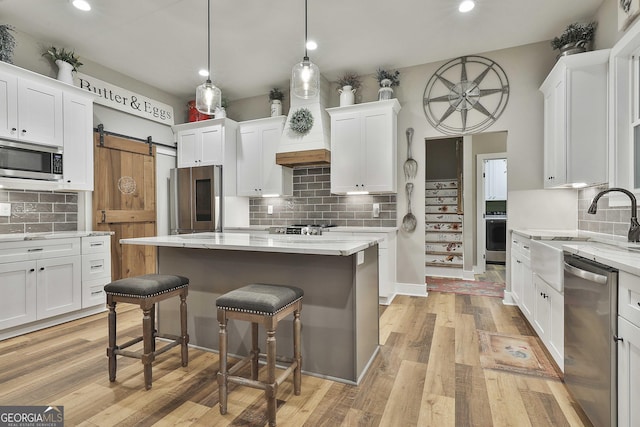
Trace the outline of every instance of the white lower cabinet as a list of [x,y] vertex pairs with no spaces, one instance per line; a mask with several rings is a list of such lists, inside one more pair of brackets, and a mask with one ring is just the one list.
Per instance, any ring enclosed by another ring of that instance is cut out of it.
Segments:
[[535,274],[533,274],[534,302],[533,322],[532,323],[537,333],[562,371],[564,366],[564,299],[563,295]]
[[82,242],[82,307],[85,308],[105,303],[105,299],[104,286],[111,282],[111,259],[110,242],[111,236],[90,236],[81,238]]
[[640,277],[620,271],[619,276],[619,283],[618,304],[619,308],[618,325],[618,336],[623,339],[618,341],[618,427],[630,427],[640,425],[640,385]]
[[77,310],[81,308],[81,278],[80,255],[70,257],[52,258],[39,260],[36,267],[37,279],[36,317],[39,320]]
[[36,241],[14,242],[6,244],[7,248],[0,250],[0,273],[1,280],[0,291],[3,296],[0,305],[0,329],[9,328],[33,321],[44,319],[81,308],[81,290],[80,247],[78,239],[57,239],[53,241]]
[[525,317],[534,329],[560,369],[564,371],[564,295],[544,280],[534,272],[536,266],[531,263],[531,239],[513,233],[511,241],[511,295]]
[[19,241],[0,243],[0,324],[0,339],[6,338],[39,329],[96,312],[82,313],[82,309],[99,305],[105,306],[103,286],[111,280],[110,253],[110,235],[82,237]]
[[2,295],[0,299],[0,329],[8,328],[36,320],[36,304],[34,303],[36,299],[36,261],[25,261],[0,264],[0,291]]
[[379,287],[379,303],[383,305],[389,305],[396,294],[396,240],[397,230],[387,231],[368,231],[364,229],[356,231],[343,231],[339,230],[326,232],[333,236],[347,235],[352,236],[364,236],[383,237],[384,240],[378,244]]

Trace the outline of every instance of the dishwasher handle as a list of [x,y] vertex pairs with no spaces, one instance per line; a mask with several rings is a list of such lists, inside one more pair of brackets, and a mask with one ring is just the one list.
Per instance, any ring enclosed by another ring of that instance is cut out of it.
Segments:
[[576,276],[591,282],[597,283],[602,285],[606,285],[608,280],[607,276],[602,275],[580,269],[574,266],[564,262],[564,271],[574,276]]

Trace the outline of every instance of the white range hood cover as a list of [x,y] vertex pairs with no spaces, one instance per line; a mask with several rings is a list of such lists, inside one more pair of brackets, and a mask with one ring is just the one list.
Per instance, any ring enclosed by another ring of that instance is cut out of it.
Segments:
[[[304,152],[314,150],[325,150],[330,151],[330,119],[325,107],[329,97],[329,91],[330,83],[322,76],[320,76],[320,88],[318,96],[308,99],[297,98],[293,93],[293,88],[290,88],[291,97],[289,113],[287,119],[277,152],[278,153]],[[307,108],[311,113],[314,120],[313,125],[309,132],[303,135],[293,131],[290,128],[290,116],[300,108]]]

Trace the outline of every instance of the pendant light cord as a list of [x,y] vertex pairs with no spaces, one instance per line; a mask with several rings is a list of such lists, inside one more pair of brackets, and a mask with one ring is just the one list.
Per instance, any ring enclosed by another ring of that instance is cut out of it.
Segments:
[[308,38],[307,31],[308,24],[307,22],[308,18],[307,7],[307,0],[305,0],[305,59],[309,60],[308,59],[307,46],[307,36]]
[[208,19],[208,26],[207,24],[208,30],[207,34],[208,46],[208,71],[207,82],[211,84],[211,71],[210,73],[211,67],[210,65],[211,61],[211,50],[210,46],[211,42],[211,32],[210,17],[211,15],[210,10],[210,6],[211,0],[208,0],[208,10],[207,8],[208,14],[207,13]]

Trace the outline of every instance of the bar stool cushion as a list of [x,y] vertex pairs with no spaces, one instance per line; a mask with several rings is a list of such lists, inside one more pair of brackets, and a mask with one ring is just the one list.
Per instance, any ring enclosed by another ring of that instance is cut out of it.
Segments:
[[105,286],[104,289],[107,294],[136,298],[143,298],[155,296],[180,288],[188,286],[189,282],[188,278],[182,276],[172,275],[149,274],[147,275],[121,279],[114,281]]
[[302,289],[292,286],[261,284],[251,284],[222,295],[216,299],[216,306],[227,310],[244,312],[265,315],[273,315],[287,307],[301,298],[304,294]]

